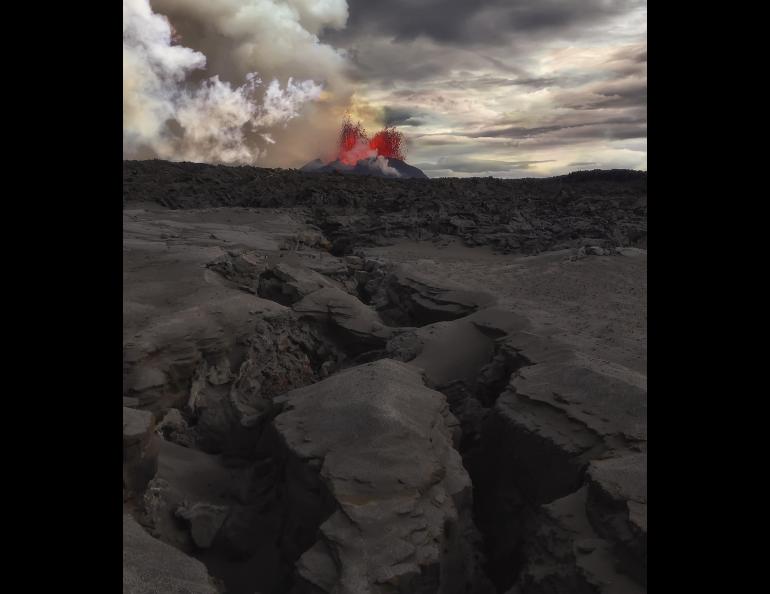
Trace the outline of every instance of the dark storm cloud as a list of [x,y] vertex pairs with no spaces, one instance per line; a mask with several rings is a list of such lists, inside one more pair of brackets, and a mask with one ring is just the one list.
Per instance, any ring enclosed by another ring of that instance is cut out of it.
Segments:
[[646,128],[646,120],[625,117],[568,124],[559,124],[537,127],[529,127],[513,126],[488,129],[473,133],[463,134],[469,138],[496,138],[505,137],[515,139],[522,139],[531,138],[557,132],[569,131],[573,134],[582,134],[581,129],[587,129],[591,130],[598,129],[602,131],[611,129],[616,126],[623,126],[636,132],[641,131],[641,127]]
[[509,171],[530,169],[532,165],[540,163],[552,162],[552,160],[503,161],[495,160],[484,160],[465,158],[451,158],[441,158],[435,163],[421,163],[416,166],[421,168],[433,170],[449,170],[459,173],[509,172]]
[[488,130],[464,135],[469,139],[509,139],[509,146],[529,149],[564,146],[596,141],[607,142],[642,138],[646,138],[647,133],[646,120],[619,119],[572,124],[560,124],[532,128],[513,126],[495,130]]
[[438,51],[434,48],[424,48],[397,44],[381,38],[373,38],[368,40],[357,42],[357,46],[348,48],[348,53],[352,66],[350,77],[357,82],[370,82],[378,79],[386,82],[401,81],[421,81],[428,80],[445,73],[453,61],[447,59],[447,53]]
[[323,34],[337,37],[336,46],[347,48],[358,85],[357,94],[362,113],[380,113],[383,123],[405,128],[411,159],[430,175],[491,175],[512,177],[568,171],[571,163],[592,163],[598,166],[646,168],[646,53],[646,0],[393,0],[386,3],[349,0],[350,14],[346,30]]
[[[350,15],[346,29],[323,31],[321,38],[348,51],[352,66],[351,77],[360,82],[422,81],[434,79],[454,69],[479,70],[489,68],[510,75],[499,82],[504,85],[527,85],[539,87],[555,84],[552,79],[532,76],[515,61],[527,55],[543,41],[568,37],[571,32],[580,31],[587,26],[595,27],[605,20],[644,4],[644,0],[430,0],[393,0],[386,2],[349,0]],[[623,61],[629,62],[637,56],[622,56]],[[629,64],[624,67],[638,70],[638,65]]]
[[611,81],[601,84],[594,85],[582,91],[562,93],[559,98],[559,103],[564,107],[576,110],[596,110],[610,108],[623,108],[646,107],[647,97],[647,89],[646,78],[635,78],[616,81]]
[[515,78],[517,79],[493,76],[475,76],[471,74],[462,80],[449,80],[444,83],[447,87],[459,89],[483,89],[489,87],[497,88],[498,87],[515,86],[528,87],[536,89],[548,87],[557,84],[558,79],[551,77]]
[[638,4],[638,0],[509,0],[390,0],[386,2],[374,2],[370,0],[349,0],[350,16],[347,29],[343,32],[332,34],[347,37],[374,32],[400,41],[411,40],[421,36],[443,43],[484,45],[496,43],[513,35],[537,35],[556,31],[585,23],[592,23],[602,18],[619,14]]
[[425,120],[420,112],[414,112],[408,109],[400,107],[393,107],[387,106],[384,108],[383,121],[384,125],[389,126],[419,126],[424,124]]

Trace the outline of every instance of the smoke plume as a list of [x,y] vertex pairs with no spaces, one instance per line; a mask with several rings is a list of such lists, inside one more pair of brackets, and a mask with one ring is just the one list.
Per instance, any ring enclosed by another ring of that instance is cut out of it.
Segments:
[[123,0],[123,82],[124,158],[160,157],[165,159],[213,162],[292,165],[310,155],[316,155],[334,134],[333,126],[350,100],[351,90],[347,76],[347,62],[343,53],[319,41],[318,33],[325,28],[344,28],[348,14],[346,0],[152,0]]
[[394,168],[389,165],[389,159],[380,155],[374,157],[370,157],[361,163],[366,163],[370,170],[374,172],[378,171],[383,175],[387,177],[401,177],[400,173]]

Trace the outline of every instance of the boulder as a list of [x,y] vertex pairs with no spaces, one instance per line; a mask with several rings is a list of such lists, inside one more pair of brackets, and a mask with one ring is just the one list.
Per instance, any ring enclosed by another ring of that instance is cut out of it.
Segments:
[[295,303],[316,290],[324,288],[340,288],[339,284],[317,272],[300,264],[293,258],[276,259],[276,258],[259,277],[259,295],[265,298],[270,299],[287,306]]
[[128,514],[123,515],[123,594],[156,594],[160,592],[167,594],[218,594],[219,590],[215,586],[204,565],[199,561],[186,555],[177,549],[152,537]]
[[[481,445],[473,481],[479,495],[477,518],[489,551],[493,578],[502,592],[516,581],[515,593],[590,592],[642,592],[646,581],[646,391],[621,375],[610,375],[593,369],[583,354],[568,350],[560,342],[526,332],[515,332],[506,338],[502,349],[516,354],[520,365],[483,420]],[[517,562],[523,558],[526,562],[520,571]]]
[[647,462],[646,452],[593,461],[589,466],[587,473],[588,496],[587,507],[588,516],[597,532],[611,543],[624,571],[646,586],[647,560],[647,484],[646,480]]
[[326,364],[325,373],[337,365],[338,354],[333,346],[325,344],[319,329],[298,320],[291,311],[284,315],[255,320],[253,334],[244,340],[241,348],[231,353],[231,359],[202,360],[193,373],[187,407],[196,422],[192,432],[198,446],[209,452],[225,452],[247,456],[253,449],[259,426],[272,412],[272,398],[289,390],[315,381],[321,375],[322,367]]
[[194,443],[194,438],[189,427],[180,410],[172,407],[166,414],[156,428],[156,433],[164,439],[186,447],[192,447]]
[[646,441],[646,391],[636,386],[585,367],[574,361],[556,361],[523,367],[511,379],[508,390],[498,398],[484,430],[485,438],[490,441],[489,451],[495,451],[505,466],[498,469],[501,475],[515,475],[522,491],[532,503],[545,503],[579,489],[586,464],[609,451],[634,443],[643,448]]
[[219,510],[225,510],[236,501],[232,494],[237,487],[238,473],[223,466],[218,457],[162,440],[161,444],[157,476],[150,483],[144,497],[144,507],[148,526],[154,535],[165,542],[185,551],[193,551],[195,547],[210,544],[215,534],[214,526],[218,529],[224,518],[220,518]]
[[645,594],[646,588],[619,569],[616,554],[611,543],[595,531],[586,513],[587,490],[585,486],[578,491],[540,507],[534,515],[532,523],[536,528],[525,544],[525,563],[516,586],[510,593],[545,594],[564,592],[607,594]]
[[383,280],[378,293],[372,300],[382,307],[388,309],[390,318],[396,323],[403,325],[420,326],[440,321],[454,320],[469,315],[480,309],[494,305],[495,298],[488,293],[469,289],[461,285],[442,279],[434,278],[409,266],[396,266]]
[[264,271],[266,266],[264,257],[258,254],[245,251],[230,250],[218,258],[207,264],[208,268],[218,273],[230,282],[234,283],[237,287],[255,294],[257,290],[257,284],[260,274]]
[[140,496],[157,471],[159,446],[159,439],[154,432],[155,421],[152,412],[123,407],[123,484],[124,498],[131,496]]
[[378,313],[355,297],[337,288],[324,288],[311,293],[293,306],[294,311],[298,312],[302,318],[310,318],[330,328],[336,338],[352,352],[358,352],[384,348],[388,339],[393,335],[392,329],[384,325]]
[[201,549],[210,548],[214,540],[222,526],[230,510],[225,506],[209,504],[210,503],[195,503],[190,505],[184,504],[177,508],[175,515],[184,520],[189,524],[192,539],[196,546]]
[[[285,410],[273,420],[279,440],[286,446],[289,475],[296,477],[290,488],[296,516],[315,504],[316,517],[303,516],[304,536],[310,539],[296,564],[298,579],[297,592],[332,592],[343,594],[433,591],[451,593],[483,591],[472,547],[475,531],[471,519],[472,494],[470,480],[453,445],[457,437],[457,424],[443,395],[424,386],[419,370],[407,364],[385,359],[343,371],[322,382],[292,391],[279,399]],[[295,543],[301,526],[288,527],[284,531]],[[319,526],[317,532],[308,528],[313,519]]]

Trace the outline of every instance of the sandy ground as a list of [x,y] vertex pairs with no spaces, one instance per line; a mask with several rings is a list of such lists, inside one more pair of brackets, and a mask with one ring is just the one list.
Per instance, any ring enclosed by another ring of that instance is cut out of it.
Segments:
[[468,248],[453,239],[448,246],[442,247],[434,243],[405,241],[392,246],[366,249],[368,254],[415,266],[423,272],[460,283],[472,289],[488,291],[496,296],[500,305],[529,318],[538,333],[553,335],[590,357],[594,365],[612,374],[613,369],[646,390],[647,356],[647,256],[645,250],[627,250],[626,255],[592,256],[572,260],[573,250],[544,253],[536,256],[505,255],[495,254],[488,248]]

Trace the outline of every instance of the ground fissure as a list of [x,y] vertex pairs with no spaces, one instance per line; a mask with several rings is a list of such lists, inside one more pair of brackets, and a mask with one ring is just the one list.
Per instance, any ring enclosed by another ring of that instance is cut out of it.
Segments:
[[[154,277],[130,303],[129,316],[137,332],[126,341],[124,404],[124,494],[151,535],[200,560],[228,592],[296,593],[315,592],[475,592],[479,593],[614,592],[612,584],[644,591],[646,570],[646,488],[639,487],[646,467],[646,393],[637,380],[590,359],[477,286],[468,287],[428,267],[369,251],[390,233],[412,235],[412,224],[344,225],[323,198],[314,211],[272,211],[268,232],[253,234],[264,215],[245,208],[238,219],[254,219],[251,235],[225,222],[237,213],[239,199],[209,214],[211,234],[228,244],[225,249],[199,241],[186,255],[192,275],[206,269],[205,284],[178,298],[189,305],[167,314],[145,296],[157,286]],[[138,231],[128,245],[149,255],[182,248],[191,233],[179,224],[179,247],[161,247],[141,225],[152,227],[154,217],[141,208],[127,211]],[[475,244],[466,219],[433,226]],[[549,224],[521,215],[536,235]],[[131,449],[126,450],[127,414],[132,420]],[[343,203],[355,213],[366,200]],[[386,200],[382,214],[397,210]],[[598,258],[623,258],[608,251]]]

